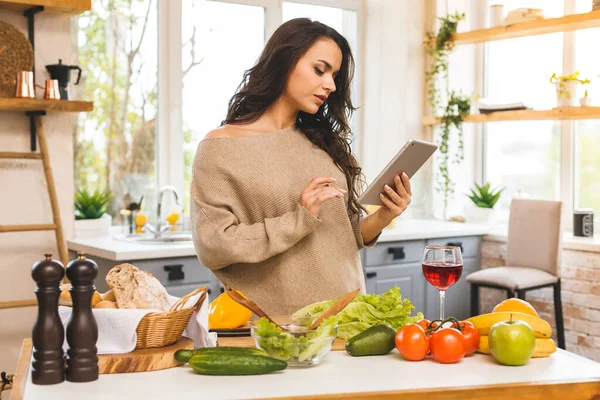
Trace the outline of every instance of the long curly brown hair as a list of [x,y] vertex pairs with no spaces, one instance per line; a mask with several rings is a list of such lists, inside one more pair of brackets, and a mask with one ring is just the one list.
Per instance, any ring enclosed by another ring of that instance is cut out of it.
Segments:
[[361,168],[351,151],[352,135],[348,120],[356,108],[352,105],[350,88],[354,73],[354,61],[348,41],[334,29],[322,23],[305,18],[297,18],[284,23],[272,34],[255,65],[244,73],[243,80],[229,103],[227,116],[221,125],[250,123],[258,119],[270,105],[280,98],[284,92],[288,78],[299,60],[318,39],[329,38],[339,46],[343,56],[340,70],[335,78],[336,91],[331,93],[326,101],[314,115],[300,111],[297,116],[296,127],[300,129],[311,142],[329,154],[332,159],[345,176],[348,188],[348,209],[351,214],[358,214],[366,210],[357,200],[359,194],[358,189],[362,189],[365,179]]

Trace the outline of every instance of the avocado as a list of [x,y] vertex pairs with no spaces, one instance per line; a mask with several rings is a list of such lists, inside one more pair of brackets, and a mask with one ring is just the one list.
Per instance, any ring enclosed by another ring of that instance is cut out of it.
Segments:
[[348,354],[352,356],[358,356],[381,355],[389,353],[395,346],[395,340],[396,330],[390,326],[385,324],[378,324],[371,327],[353,337],[347,341],[345,347]]

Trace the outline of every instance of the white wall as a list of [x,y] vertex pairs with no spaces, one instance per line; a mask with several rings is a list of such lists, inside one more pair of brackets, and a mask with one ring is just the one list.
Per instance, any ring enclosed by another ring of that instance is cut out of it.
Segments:
[[[369,183],[398,151],[408,139],[422,137],[423,128],[421,123],[424,101],[424,72],[425,50],[422,44],[425,32],[426,8],[427,1],[399,0],[365,0],[363,15],[365,37],[363,44],[363,63],[364,67],[363,84],[363,100],[360,105],[363,113],[363,125],[361,142],[360,161]],[[408,209],[414,212],[428,198],[427,185],[420,182],[421,176],[415,176],[413,179],[414,191],[413,205]]]
[[[0,160],[0,224],[19,224],[52,223],[52,214],[41,161],[11,160]],[[43,232],[0,233],[0,301],[4,301],[34,298],[34,283],[30,276],[33,263],[43,258],[43,253],[50,251],[58,257],[54,231]],[[73,154],[72,137],[75,114],[51,113],[43,119],[57,191],[60,210],[66,237],[71,237],[73,224]],[[68,65],[71,61],[71,39],[70,18],[62,16],[52,16],[37,14],[36,19],[36,58],[36,82],[41,85],[49,77],[44,65],[57,63],[60,57]],[[37,308],[30,307],[0,311],[0,370],[14,372],[18,347],[11,346],[6,350],[11,340],[20,341],[22,337],[30,337]],[[23,113],[9,112],[0,112],[0,151],[29,151],[29,120]],[[26,34],[27,30],[26,20],[21,14],[3,10],[0,13],[0,19],[17,27]],[[44,95],[39,90],[38,98]]]

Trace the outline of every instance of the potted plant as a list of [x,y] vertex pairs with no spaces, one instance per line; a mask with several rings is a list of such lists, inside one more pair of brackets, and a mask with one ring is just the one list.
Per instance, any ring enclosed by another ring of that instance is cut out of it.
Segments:
[[572,74],[559,76],[554,72],[550,78],[550,82],[556,86],[557,102],[557,107],[565,107],[576,106],[576,99],[577,85],[578,83],[585,84],[589,84],[591,80],[585,79],[580,79],[578,70]]
[[502,188],[492,189],[489,182],[481,186],[474,182],[475,188],[470,189],[472,193],[465,195],[470,198],[474,206],[469,211],[469,215],[467,215],[467,222],[484,223],[489,223],[494,211],[493,208],[499,199],[501,194],[504,189]]
[[579,99],[581,107],[582,106],[591,106],[591,100],[589,96],[588,91],[586,88],[584,92],[584,97],[583,97]]
[[112,195],[108,192],[101,192],[97,190],[91,193],[84,189],[80,189],[75,194],[75,214],[74,237],[78,238],[98,236],[108,236],[110,228],[112,224],[112,217],[108,214],[109,206]]

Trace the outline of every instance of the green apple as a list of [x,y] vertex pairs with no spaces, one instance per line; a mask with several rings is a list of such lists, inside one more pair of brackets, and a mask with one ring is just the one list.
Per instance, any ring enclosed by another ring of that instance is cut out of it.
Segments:
[[516,366],[524,365],[528,362],[532,355],[535,347],[535,335],[533,330],[527,322],[518,320],[512,320],[498,322],[491,326],[489,332],[489,342],[491,353],[498,362],[505,365]]

